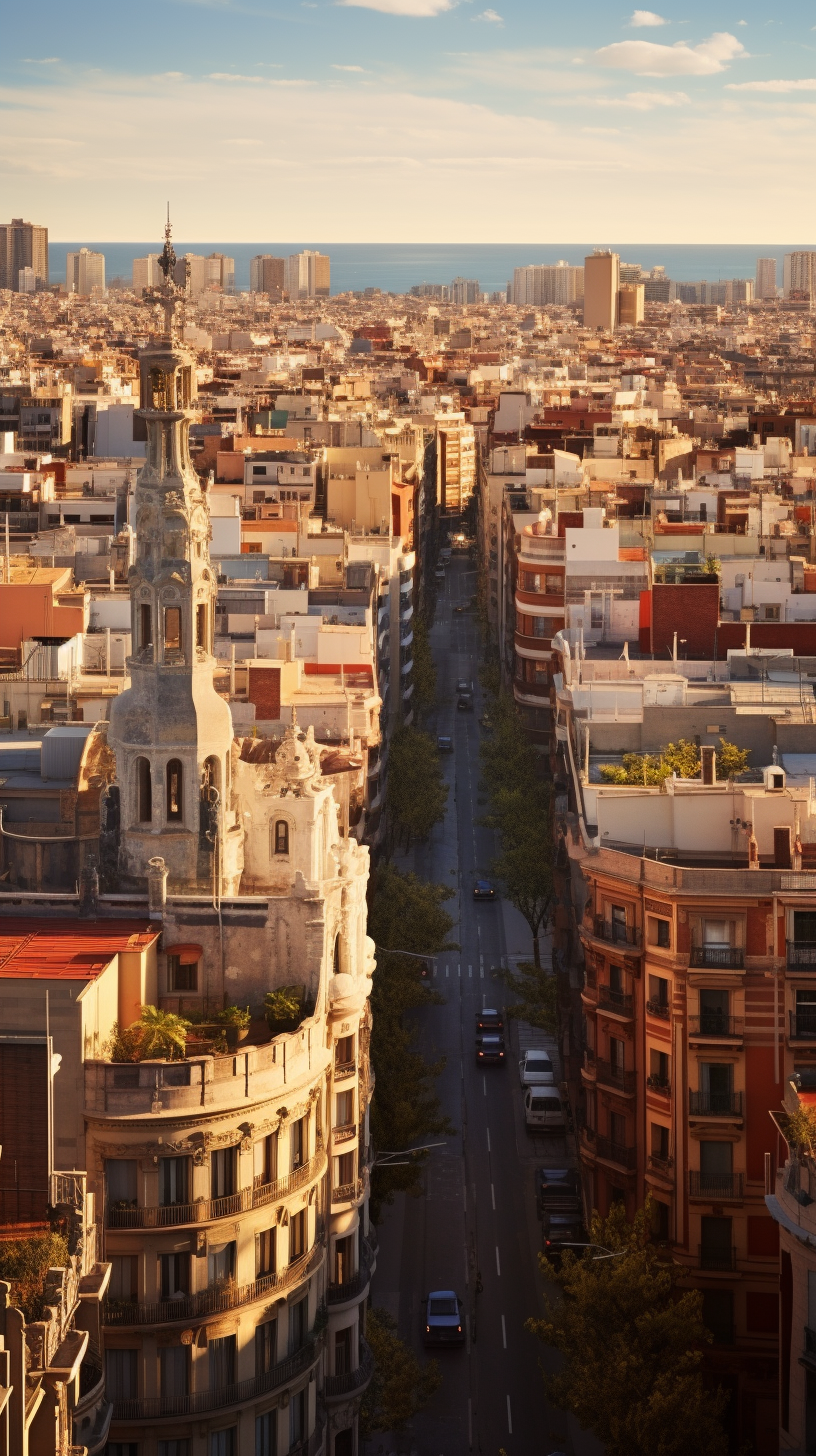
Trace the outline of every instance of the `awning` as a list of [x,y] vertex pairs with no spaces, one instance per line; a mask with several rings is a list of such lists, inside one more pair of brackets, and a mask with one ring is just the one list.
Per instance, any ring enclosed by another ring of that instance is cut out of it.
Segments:
[[177,957],[181,965],[195,964],[203,957],[203,946],[192,943],[186,943],[165,947],[165,953],[169,956]]

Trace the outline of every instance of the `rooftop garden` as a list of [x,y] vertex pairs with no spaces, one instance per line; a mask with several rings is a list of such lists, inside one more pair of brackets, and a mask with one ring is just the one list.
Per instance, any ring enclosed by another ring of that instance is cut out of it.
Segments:
[[0,1242],[0,1279],[11,1284],[11,1303],[22,1310],[28,1323],[41,1319],[45,1308],[44,1295],[46,1278],[49,1268],[66,1266],[69,1255],[68,1242],[65,1236],[55,1231]]
[[147,1004],[141,1006],[139,1019],[125,1028],[115,1022],[104,1050],[105,1059],[120,1063],[133,1063],[149,1060],[181,1061],[190,1056],[228,1054],[249,1037],[251,1026],[260,1024],[260,1041],[294,1030],[314,1011],[314,1004],[303,986],[292,985],[278,988],[266,994],[263,1006],[254,1011],[249,1007],[229,1005],[213,1015],[189,1012],[185,1016]]

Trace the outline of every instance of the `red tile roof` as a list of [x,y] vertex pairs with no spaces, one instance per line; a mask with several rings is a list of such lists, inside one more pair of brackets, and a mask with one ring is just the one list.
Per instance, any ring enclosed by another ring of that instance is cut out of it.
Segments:
[[145,950],[161,933],[153,924],[139,920],[84,921],[76,920],[40,920],[17,918],[0,921],[0,978],[63,979],[90,980],[100,975],[119,952]]

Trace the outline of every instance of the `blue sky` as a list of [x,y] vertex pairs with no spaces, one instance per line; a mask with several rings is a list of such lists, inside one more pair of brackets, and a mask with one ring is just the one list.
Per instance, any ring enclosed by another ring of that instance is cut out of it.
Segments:
[[813,156],[816,127],[816,11],[799,1],[779,9],[751,0],[632,11],[593,1],[550,7],[524,0],[280,0],[140,0],[139,6],[89,0],[80,7],[40,0],[35,21],[25,7],[6,7],[0,75],[0,184],[4,212],[48,223],[53,238],[153,239],[168,195],[180,236],[242,240],[312,236],[341,241],[569,241],[601,236],[652,242],[749,242],[816,235]]

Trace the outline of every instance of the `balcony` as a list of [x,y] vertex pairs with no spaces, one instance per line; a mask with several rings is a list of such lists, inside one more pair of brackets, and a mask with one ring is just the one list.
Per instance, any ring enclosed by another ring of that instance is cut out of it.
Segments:
[[698,1171],[689,1171],[689,1198],[707,1201],[741,1200],[743,1196],[743,1173],[705,1174]]
[[372,1353],[365,1341],[361,1339],[360,1363],[356,1369],[340,1375],[328,1376],[324,1379],[323,1392],[324,1401],[339,1400],[358,1393],[367,1386],[373,1374],[374,1362]]
[[357,1135],[358,1129],[356,1122],[351,1124],[339,1125],[335,1126],[332,1130],[332,1140],[333,1144],[338,1144],[352,1139]]
[[668,1002],[659,1001],[650,999],[646,1001],[646,1009],[649,1014],[667,1020],[670,1018],[670,1008]]
[[598,989],[598,1005],[599,1009],[629,1020],[634,1016],[634,997],[614,989],[607,985],[601,985]]
[[816,1041],[816,1006],[806,1011],[789,1013],[790,1031],[790,1040]]
[[689,1039],[703,1038],[723,1041],[734,1040],[743,1040],[744,1018],[729,1016],[715,1012],[710,1012],[699,1016],[689,1018]]
[[242,1405],[289,1383],[303,1374],[316,1364],[322,1349],[322,1336],[318,1334],[309,1339],[301,1349],[277,1364],[265,1374],[219,1388],[178,1396],[169,1395],[115,1400],[113,1418],[115,1422],[130,1422],[159,1419],[163,1417],[190,1417],[229,1407]]
[[689,1115],[699,1116],[741,1118],[743,1114],[743,1092],[717,1092],[689,1091]]
[[787,944],[787,964],[789,968],[796,968],[816,970],[816,942],[789,942]]
[[325,1168],[326,1160],[325,1152],[321,1146],[309,1161],[288,1175],[271,1183],[245,1188],[234,1194],[215,1199],[200,1199],[190,1203],[140,1207],[135,1207],[125,1204],[107,1204],[105,1218],[107,1228],[129,1229],[136,1228],[161,1228],[209,1222],[236,1215],[281,1199],[317,1178]]
[[591,1078],[595,1078],[597,1070],[596,1056],[594,1050],[588,1048],[584,1048],[583,1053],[582,1070],[584,1074]]
[[361,1196],[363,1189],[363,1178],[357,1178],[356,1180],[347,1184],[341,1185],[332,1189],[331,1198],[332,1205],[344,1203],[352,1202]]
[[602,1059],[597,1059],[595,1064],[596,1070],[596,1079],[599,1085],[610,1087],[627,1095],[632,1095],[635,1091],[635,1072],[621,1069]]
[[359,1298],[370,1282],[372,1271],[375,1266],[377,1247],[375,1242],[370,1237],[364,1239],[362,1244],[358,1271],[345,1281],[329,1283],[327,1287],[327,1304],[332,1305],[341,1305]]
[[744,965],[744,952],[742,948],[737,947],[713,945],[691,947],[690,960],[690,968],[722,969],[742,969]]
[[604,1136],[597,1135],[595,1139],[596,1156],[625,1170],[634,1170],[636,1166],[636,1149],[619,1144]]
[[659,1074],[654,1073],[647,1076],[646,1081],[646,1085],[650,1090],[666,1097],[670,1097],[671,1093],[671,1086],[669,1078],[660,1076]]
[[322,1242],[317,1244],[305,1255],[291,1263],[282,1271],[263,1276],[248,1284],[238,1285],[231,1282],[214,1286],[195,1293],[159,1301],[142,1303],[107,1300],[103,1310],[103,1325],[110,1327],[135,1326],[183,1322],[207,1317],[240,1307],[289,1288],[310,1276],[321,1265],[326,1247]]
[[670,1156],[664,1157],[654,1154],[648,1155],[647,1165],[648,1171],[665,1178],[672,1179],[673,1173],[674,1159]]
[[736,1247],[719,1249],[715,1248],[704,1248],[702,1244],[698,1248],[700,1270],[731,1272],[736,1270]]
[[592,934],[605,942],[624,946],[639,947],[641,942],[641,934],[639,928],[614,921],[608,921],[597,915],[594,919]]
[[357,1069],[356,1059],[349,1062],[335,1063],[333,1073],[335,1081],[346,1079],[354,1075]]

